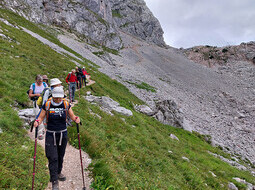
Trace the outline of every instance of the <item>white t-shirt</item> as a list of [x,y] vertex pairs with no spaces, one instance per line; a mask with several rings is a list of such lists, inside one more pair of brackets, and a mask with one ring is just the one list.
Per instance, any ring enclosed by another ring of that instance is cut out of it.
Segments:
[[[38,86],[36,82],[35,85],[34,95],[35,94],[41,94],[43,91],[45,87],[43,83],[40,85],[42,86]],[[33,83],[30,87],[31,90],[33,90]],[[47,88],[47,83],[46,86]]]

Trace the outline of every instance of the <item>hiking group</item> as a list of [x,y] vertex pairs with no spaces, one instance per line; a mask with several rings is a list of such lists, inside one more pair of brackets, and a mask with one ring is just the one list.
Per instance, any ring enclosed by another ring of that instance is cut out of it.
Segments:
[[[61,173],[63,166],[63,161],[67,144],[67,127],[69,120],[74,121],[77,125],[78,139],[79,137],[79,128],[80,118],[74,114],[71,107],[71,103],[74,102],[75,93],[76,85],[78,89],[87,83],[86,78],[87,73],[84,68],[82,69],[76,67],[76,70],[73,69],[71,73],[70,72],[66,78],[66,82],[69,84],[69,95],[70,103],[65,99],[64,86],[63,88],[62,83],[58,78],[54,78],[50,80],[50,84],[48,84],[48,79],[46,75],[40,76],[42,75],[36,75],[36,82],[31,85],[29,91],[27,92],[30,98],[33,102],[35,113],[37,115],[31,127],[31,132],[34,126],[36,130],[35,137],[35,145],[34,166],[32,188],[32,190],[34,186],[35,164],[36,153],[37,135],[39,140],[42,140],[46,130],[45,141],[45,150],[46,156],[48,160],[48,164],[50,176],[50,182],[52,182],[52,190],[59,190],[58,180],[65,181],[66,177]],[[82,173],[83,175],[83,168]],[[82,159],[81,162],[82,165]],[[84,182],[84,176],[83,179]]]

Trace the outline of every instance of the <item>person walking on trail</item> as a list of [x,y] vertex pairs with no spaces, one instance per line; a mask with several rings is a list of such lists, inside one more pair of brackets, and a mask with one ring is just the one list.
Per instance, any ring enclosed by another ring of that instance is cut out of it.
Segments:
[[45,91],[43,97],[43,101],[42,105],[51,97],[52,93],[52,91],[55,87],[62,86],[62,82],[57,78],[54,78],[50,80],[50,88],[45,89]]
[[36,100],[39,98],[44,89],[45,88],[49,86],[44,82],[43,83],[43,79],[41,75],[37,75],[35,79],[37,81],[30,86],[29,94],[28,94],[31,100],[35,101]]
[[82,70],[83,75],[82,76],[82,81],[81,79],[82,83],[81,81],[81,86],[83,86],[83,81],[84,83],[85,88],[87,84],[86,79],[86,75],[88,75],[87,70],[86,72],[85,67],[83,67]]
[[81,69],[82,68],[76,67],[75,69],[78,82],[77,85],[77,89],[80,89],[81,87],[81,82],[83,74],[83,73]]
[[64,91],[62,87],[55,87],[52,91],[52,98],[50,99],[43,105],[42,110],[38,118],[34,123],[34,127],[38,127],[43,121],[46,116],[47,122],[47,127],[45,143],[45,152],[48,159],[48,165],[50,173],[50,182],[52,182],[52,190],[59,190],[58,184],[58,180],[61,181],[65,181],[66,177],[62,174],[63,162],[66,147],[67,143],[67,130],[66,123],[67,113],[71,119],[77,123],[80,123],[80,118],[75,115],[74,114],[70,105],[65,99],[63,99],[64,95]]
[[42,78],[43,78],[43,82],[45,82],[49,87],[48,79],[47,75],[43,75]]
[[75,74],[75,70],[73,69],[71,73],[70,72],[66,78],[66,82],[68,83],[69,87],[69,98],[71,103],[74,102],[75,97],[76,83],[78,82],[77,78]]
[[[37,105],[40,107],[45,104],[52,95],[52,90],[56,87],[61,86],[62,82],[57,78],[54,78],[50,80],[50,88],[46,87],[43,91],[41,95],[37,101]],[[43,123],[44,124],[41,124],[38,128],[38,138],[39,140],[43,140],[45,132],[45,128],[47,127],[46,120],[46,118]]]

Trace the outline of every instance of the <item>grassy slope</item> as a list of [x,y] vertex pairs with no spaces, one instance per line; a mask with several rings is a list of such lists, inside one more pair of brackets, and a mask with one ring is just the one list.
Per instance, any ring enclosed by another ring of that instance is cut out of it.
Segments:
[[[88,69],[96,83],[85,90],[91,90],[94,95],[108,95],[122,105],[132,110],[135,116],[127,117],[116,114],[111,117],[103,112],[95,105],[90,105],[81,97],[79,105],[74,108],[75,112],[82,118],[84,124],[81,129],[82,146],[93,159],[92,170],[95,180],[92,186],[96,189],[105,189],[109,187],[117,189],[159,189],[227,189],[228,180],[243,188],[243,186],[233,181],[232,177],[239,177],[255,184],[254,178],[246,172],[240,171],[213,157],[206,152],[209,151],[224,155],[219,149],[213,148],[194,134],[162,124],[154,119],[141,114],[134,111],[132,103],[143,104],[122,85],[97,71]],[[0,75],[0,128],[4,131],[0,136],[0,144],[1,150],[0,155],[1,178],[0,188],[6,188],[10,187],[24,189],[29,188],[31,180],[32,162],[33,144],[28,138],[24,138],[25,134],[22,124],[16,113],[10,106],[16,102],[27,105],[26,90],[37,73],[46,74],[50,77],[58,77],[63,81],[66,74],[63,68],[68,71],[75,66],[68,57],[63,57],[27,34],[21,31],[8,26],[0,22],[3,33],[21,44],[0,39],[1,55],[0,62],[1,66]],[[17,23],[68,49],[52,36],[39,29],[37,26],[14,14],[0,9],[0,15],[13,23]],[[45,166],[46,160],[40,148],[37,176],[37,186],[46,186],[48,178]],[[70,127],[69,132],[70,142],[77,146],[76,129]],[[181,140],[177,142],[169,138],[172,132]],[[89,113],[89,110],[100,115],[101,119]],[[184,161],[181,156],[189,157],[190,162]],[[214,172],[218,177],[214,178],[208,171]],[[29,148],[24,149],[21,145],[25,145]],[[84,88],[80,94],[85,94]],[[173,151],[171,155],[168,150]]]

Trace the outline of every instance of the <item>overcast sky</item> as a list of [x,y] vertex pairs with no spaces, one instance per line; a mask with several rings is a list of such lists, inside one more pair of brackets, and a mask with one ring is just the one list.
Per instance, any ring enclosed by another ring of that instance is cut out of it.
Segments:
[[224,46],[229,45],[237,45],[243,42],[255,41],[255,0],[145,0],[147,5],[156,17],[159,20],[164,31],[164,38],[166,43],[171,46],[179,48],[182,47],[186,48],[198,45]]

